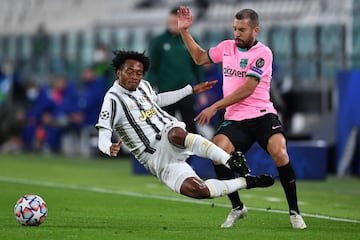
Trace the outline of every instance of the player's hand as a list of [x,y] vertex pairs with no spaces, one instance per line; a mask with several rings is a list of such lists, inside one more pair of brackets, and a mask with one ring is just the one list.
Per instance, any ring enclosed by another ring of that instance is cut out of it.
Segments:
[[209,81],[203,82],[193,86],[192,89],[193,87],[193,93],[200,93],[206,91],[210,89],[216,84],[217,84],[218,80],[211,80],[213,81]]
[[216,114],[217,110],[215,107],[211,106],[207,108],[206,108],[197,115],[194,120],[198,122],[200,126],[207,124],[209,124],[212,117]]
[[193,22],[193,18],[191,14],[190,7],[180,6],[177,12],[178,20],[178,29],[180,30],[184,29],[188,29],[192,24]]
[[123,143],[122,142],[121,140],[117,141],[119,142],[113,143],[112,144],[110,147],[110,156],[115,157],[117,156],[119,152],[121,147],[119,146]]

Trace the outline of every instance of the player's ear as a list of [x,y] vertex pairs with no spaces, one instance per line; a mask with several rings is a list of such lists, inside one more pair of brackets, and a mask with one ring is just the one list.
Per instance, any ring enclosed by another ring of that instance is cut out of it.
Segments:
[[121,69],[117,69],[116,71],[116,75],[119,79],[119,77],[121,73]]
[[259,26],[256,26],[253,30],[255,34],[258,34],[260,30]]

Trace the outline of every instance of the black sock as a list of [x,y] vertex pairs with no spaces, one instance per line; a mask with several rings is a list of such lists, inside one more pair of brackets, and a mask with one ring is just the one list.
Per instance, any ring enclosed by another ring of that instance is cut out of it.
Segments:
[[296,178],[294,170],[290,162],[284,166],[280,167],[277,167],[279,173],[280,181],[285,192],[289,208],[289,214],[294,214],[290,211],[294,211],[299,214],[300,213],[298,207],[297,199],[296,184]]
[[[232,179],[235,177],[235,173],[232,170],[228,168],[223,165],[214,165],[215,172],[219,180],[225,180]],[[243,207],[243,203],[240,199],[240,197],[237,191],[234,192],[227,195],[230,201],[231,201],[232,207],[233,209],[239,207],[241,210]]]

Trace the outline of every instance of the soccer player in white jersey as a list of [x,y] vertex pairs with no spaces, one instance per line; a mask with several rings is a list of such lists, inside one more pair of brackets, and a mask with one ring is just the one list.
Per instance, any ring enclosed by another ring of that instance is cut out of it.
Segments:
[[[270,100],[270,83],[272,75],[272,64],[273,58],[271,50],[264,44],[256,40],[259,29],[259,19],[257,13],[251,9],[244,9],[236,13],[233,23],[234,40],[225,40],[205,52],[194,40],[188,28],[192,25],[193,19],[189,7],[181,7],[178,11],[178,27],[185,44],[194,60],[199,65],[211,63],[222,63],[223,71],[223,98],[201,112],[195,119],[201,124],[207,124],[219,109],[226,108],[225,120],[215,134],[213,142],[227,152],[239,151],[246,153],[255,141],[271,156],[278,170],[280,181],[283,187],[288,202],[291,226],[296,229],[305,229],[306,225],[299,211],[297,200],[295,173],[291,164],[286,148],[286,141],[282,126],[272,102]],[[238,219],[246,216],[247,210],[240,198],[237,191],[228,195],[232,203],[233,208],[221,227],[226,228],[232,227]],[[234,177],[234,173],[221,165],[214,165],[218,179],[226,179]]]
[[[161,109],[161,107],[174,102],[190,94],[204,91],[211,88],[217,81],[204,82],[194,86],[189,85],[179,90],[157,94],[146,80],[142,79],[143,75],[149,68],[150,60],[145,54],[132,51],[114,51],[115,56],[112,63],[118,79],[106,93],[96,127],[98,128],[99,134],[98,146],[101,151],[111,156],[117,156],[123,142],[137,159],[141,163],[162,182],[174,191],[189,197],[201,199],[219,197],[240,189],[271,186],[274,182],[273,178],[268,175],[238,177],[230,180],[209,179],[204,181],[198,176],[186,161],[190,154],[196,154],[202,157],[208,158],[223,164],[237,171],[242,172],[245,166],[243,156],[237,153],[230,155],[200,135],[189,133],[185,130],[185,124]],[[114,130],[121,138],[116,143],[111,142],[111,137]]]

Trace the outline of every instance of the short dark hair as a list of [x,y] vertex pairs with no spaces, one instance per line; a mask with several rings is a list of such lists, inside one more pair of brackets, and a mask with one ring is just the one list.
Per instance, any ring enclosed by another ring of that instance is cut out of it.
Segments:
[[141,62],[143,65],[144,73],[149,69],[150,65],[150,59],[149,57],[145,55],[145,51],[141,53],[135,51],[117,50],[116,50],[112,52],[115,56],[112,60],[112,65],[115,72],[123,67],[124,62],[129,59],[135,60]]
[[236,13],[235,17],[237,20],[250,19],[251,25],[252,27],[259,26],[259,18],[257,12],[251,9],[243,9]]
[[177,15],[177,12],[180,7],[181,6],[176,6],[172,8],[171,9],[169,13],[171,15]]

